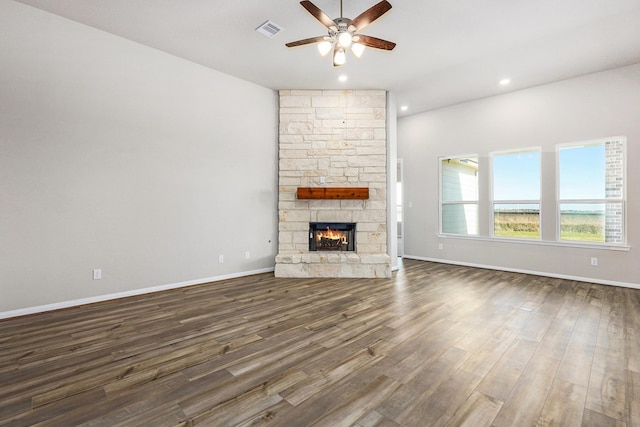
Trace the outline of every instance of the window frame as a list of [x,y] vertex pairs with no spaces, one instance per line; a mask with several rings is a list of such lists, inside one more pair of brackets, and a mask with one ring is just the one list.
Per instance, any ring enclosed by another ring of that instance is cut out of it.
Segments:
[[[439,222],[438,226],[439,234],[445,236],[467,237],[471,237],[475,238],[480,236],[480,191],[479,174],[480,176],[479,161],[480,157],[478,153],[471,153],[473,154],[468,154],[444,156],[438,156],[438,181],[439,185],[438,189],[439,203],[439,209],[438,216]],[[444,201],[443,192],[443,160],[464,159],[468,158],[475,158],[478,163],[478,166],[476,180],[476,197],[475,201],[464,201],[460,200],[454,201]],[[443,229],[443,205],[475,205],[477,210],[476,221],[475,227],[476,229],[476,234],[466,234],[446,232]]]
[[[489,235],[491,239],[503,239],[530,242],[542,241],[543,204],[542,185],[542,147],[537,146],[533,147],[527,147],[505,150],[493,151],[488,154],[489,160],[489,204],[490,214]],[[494,175],[495,170],[494,165],[494,157],[502,155],[525,153],[531,152],[537,152],[539,156],[538,161],[538,167],[540,179],[538,183],[538,193],[539,199],[514,199],[512,200],[506,199],[495,200],[494,187],[495,182]],[[500,236],[495,234],[495,204],[537,204],[539,208],[539,236],[534,238],[518,236],[513,237],[505,236]]]
[[[580,246],[627,247],[627,189],[628,185],[627,168],[627,140],[626,136],[613,136],[611,137],[601,138],[589,140],[556,144],[556,178],[555,182],[556,188],[556,242],[563,244],[568,244]],[[576,148],[582,146],[589,146],[602,145],[613,141],[621,143],[622,147],[622,197],[607,199],[606,192],[604,199],[561,199],[560,158],[560,153],[563,148]],[[622,206],[622,234],[620,242],[607,242],[605,237],[605,242],[599,242],[583,240],[563,240],[561,236],[561,208],[563,204],[604,204],[606,213],[606,203],[620,203]]]

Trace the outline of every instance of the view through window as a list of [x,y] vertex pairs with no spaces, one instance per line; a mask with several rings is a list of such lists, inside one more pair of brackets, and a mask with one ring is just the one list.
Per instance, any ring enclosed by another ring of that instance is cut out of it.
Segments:
[[540,238],[540,150],[531,150],[492,154],[493,212],[493,235],[497,237],[522,238]]
[[559,203],[560,240],[608,243],[624,243],[624,138],[615,139],[575,144],[564,144],[559,146]]
[[[440,157],[440,232],[444,234],[475,236],[479,234],[479,209],[489,208],[491,217],[491,237],[542,240],[541,215],[547,215],[553,222],[554,208],[552,202],[542,207],[542,157],[540,148],[532,148],[489,153],[490,177],[482,185],[488,185],[489,200],[479,200],[479,176],[478,155]],[[622,245],[626,242],[625,219],[626,137],[611,137],[604,139],[557,145],[555,185],[557,191],[546,188],[556,194],[557,215],[556,222],[557,232],[555,236],[546,236],[547,240],[576,243],[600,243]]]
[[478,157],[473,155],[468,157],[442,158],[440,162],[441,190],[441,232],[450,234],[473,235],[478,235]]

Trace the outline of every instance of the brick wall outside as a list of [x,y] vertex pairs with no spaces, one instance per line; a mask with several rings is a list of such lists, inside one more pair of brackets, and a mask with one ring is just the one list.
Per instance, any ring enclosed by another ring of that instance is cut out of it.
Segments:
[[[605,185],[605,195],[606,199],[622,199],[624,196],[623,192],[624,158],[624,146],[622,141],[614,140],[605,142],[605,156],[606,162]],[[605,213],[605,241],[613,243],[623,243],[623,207],[622,203],[616,202],[607,202]]]

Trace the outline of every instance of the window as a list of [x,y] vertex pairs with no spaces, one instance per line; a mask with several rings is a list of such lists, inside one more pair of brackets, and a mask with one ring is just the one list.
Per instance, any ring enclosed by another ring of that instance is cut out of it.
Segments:
[[540,150],[531,150],[492,154],[493,192],[493,235],[497,237],[520,238],[540,238],[540,190],[541,184],[540,175]]
[[464,157],[440,158],[440,178],[441,182],[440,203],[440,228],[442,233],[465,235],[478,235],[478,157],[474,156]]
[[559,208],[560,240],[569,241],[624,244],[625,238],[624,222],[625,200],[625,137],[618,137],[576,144],[559,144]]

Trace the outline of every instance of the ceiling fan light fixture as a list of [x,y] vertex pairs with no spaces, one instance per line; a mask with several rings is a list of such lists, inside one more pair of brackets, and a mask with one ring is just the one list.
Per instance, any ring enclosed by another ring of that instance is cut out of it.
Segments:
[[364,52],[365,48],[365,46],[359,43],[353,43],[351,46],[352,51],[358,59],[359,58],[360,58]]
[[322,56],[326,56],[331,50],[333,48],[333,44],[326,40],[321,42],[317,45],[318,47],[319,52]]
[[361,57],[366,47],[390,51],[394,49],[396,43],[359,33],[362,29],[366,27],[390,10],[392,6],[387,0],[382,0],[353,19],[344,17],[342,11],[342,0],[340,0],[340,17],[332,19],[309,0],[302,0],[299,4],[327,29],[329,35],[312,37],[291,42],[284,44],[289,48],[317,43],[319,51],[323,57],[333,50],[332,58],[334,67],[344,65],[346,61],[346,50],[350,48],[357,58]]
[[346,61],[346,55],[344,49],[340,47],[341,48],[336,49],[334,56],[334,64],[337,66],[344,65]]
[[352,43],[352,34],[346,31],[343,31],[339,33],[337,38],[338,42],[339,45],[344,48],[348,48]]

